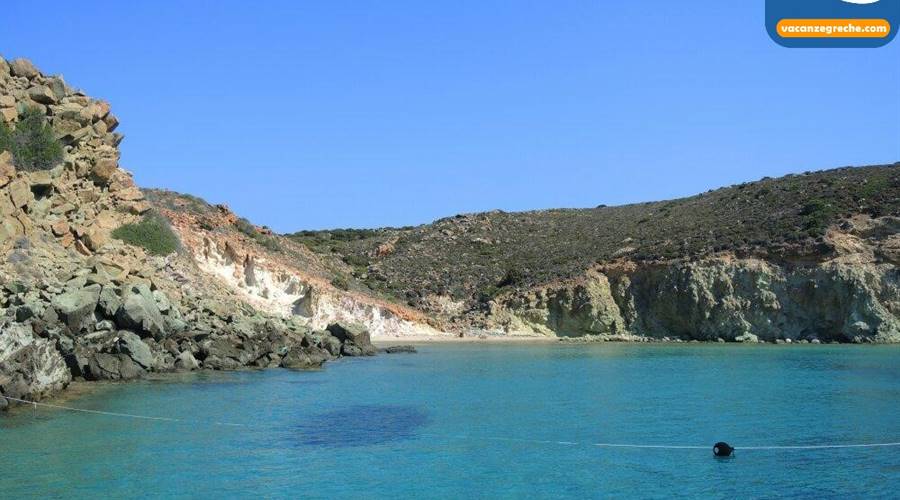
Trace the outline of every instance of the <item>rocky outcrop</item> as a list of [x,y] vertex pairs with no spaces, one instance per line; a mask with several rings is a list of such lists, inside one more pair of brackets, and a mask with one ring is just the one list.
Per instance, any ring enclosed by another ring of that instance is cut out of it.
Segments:
[[[26,172],[17,170],[10,152],[0,152],[0,326],[0,395],[25,400],[39,400],[65,388],[73,380],[129,380],[154,372],[280,367],[309,370],[344,354],[370,353],[369,330],[352,327],[352,335],[339,339],[327,331],[314,330],[306,317],[314,308],[314,302],[294,306],[298,314],[281,314],[256,307],[249,297],[201,269],[190,251],[159,257],[110,237],[113,229],[135,221],[151,208],[128,174],[118,166],[120,135],[114,132],[118,123],[105,102],[92,99],[68,86],[60,77],[45,76],[26,60],[0,61],[0,118],[14,124],[25,107],[40,109],[65,147],[64,163],[50,170]],[[262,268],[256,271],[252,257],[242,260],[246,288],[261,292],[281,282]],[[312,291],[310,287],[288,275],[283,294],[292,304]],[[4,408],[9,401],[0,397]]]
[[[695,261],[640,266],[628,263],[600,266],[579,280],[508,295],[494,302],[486,325],[507,333],[597,337],[624,340],[639,338],[680,340],[777,341],[900,342],[900,273],[893,263],[874,258],[873,247],[862,245],[827,262],[808,264],[777,263],[755,259],[738,259],[726,256]],[[894,224],[893,218],[886,218],[875,225]]]

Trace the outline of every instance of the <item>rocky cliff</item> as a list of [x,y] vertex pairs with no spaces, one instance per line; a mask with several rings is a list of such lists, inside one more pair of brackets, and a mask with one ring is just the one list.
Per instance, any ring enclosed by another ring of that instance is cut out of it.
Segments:
[[[63,389],[74,379],[121,380],[139,377],[148,372],[255,367],[311,368],[342,355],[371,355],[370,330],[375,336],[420,329],[416,314],[370,297],[335,289],[310,259],[311,272],[275,262],[259,244],[239,233],[222,229],[235,216],[226,210],[204,230],[198,221],[162,206],[155,207],[135,185],[130,174],[118,166],[121,135],[116,132],[118,122],[107,103],[91,98],[68,85],[61,77],[45,76],[27,60],[0,61],[0,117],[15,131],[25,110],[38,110],[64,149],[62,162],[50,169],[17,168],[17,159],[7,150],[0,154],[0,395],[27,400],[40,399]],[[116,229],[136,224],[150,215],[166,218],[180,239],[179,250],[160,256],[116,238]],[[0,397],[0,408],[9,402]]]

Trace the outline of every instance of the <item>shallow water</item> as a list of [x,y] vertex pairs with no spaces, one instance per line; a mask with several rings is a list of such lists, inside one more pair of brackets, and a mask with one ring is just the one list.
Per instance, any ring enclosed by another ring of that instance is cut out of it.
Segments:
[[[97,410],[178,418],[189,422],[148,421],[44,409],[0,419],[0,496],[130,497],[141,496],[225,497],[241,496],[334,498],[338,497],[539,498],[618,496],[623,497],[895,497],[900,495],[900,448],[793,451],[741,451],[741,446],[850,443],[900,441],[900,347],[884,346],[598,345],[446,345],[421,347],[419,354],[340,360],[317,372],[268,371],[231,373],[204,373],[106,387],[64,404]],[[705,450],[646,450],[597,448],[596,442],[702,445]],[[737,447],[735,459],[712,459],[711,445],[722,439]],[[245,426],[214,425],[210,422],[238,423]]]

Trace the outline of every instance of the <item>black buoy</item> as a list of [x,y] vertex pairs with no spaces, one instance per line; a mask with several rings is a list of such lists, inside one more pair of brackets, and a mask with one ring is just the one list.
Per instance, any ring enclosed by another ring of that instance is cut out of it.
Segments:
[[732,457],[734,452],[734,448],[727,443],[723,442],[720,442],[715,444],[713,449],[715,457],[723,458]]

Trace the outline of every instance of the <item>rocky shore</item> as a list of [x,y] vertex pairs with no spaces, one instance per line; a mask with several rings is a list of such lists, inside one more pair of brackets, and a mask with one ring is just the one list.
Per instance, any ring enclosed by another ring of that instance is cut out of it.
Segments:
[[[51,169],[20,169],[9,150],[0,154],[0,396],[38,401],[64,389],[73,380],[130,380],[147,374],[204,369],[219,370],[277,367],[308,370],[340,356],[370,356],[376,354],[367,325],[320,314],[317,325],[306,317],[262,309],[249,302],[245,294],[200,268],[190,248],[182,244],[176,252],[161,256],[113,237],[116,229],[137,222],[155,211],[127,172],[119,167],[118,122],[107,103],[91,98],[68,85],[61,77],[44,75],[27,60],[0,61],[0,118],[14,128],[26,110],[38,110],[64,149],[63,161]],[[9,401],[0,397],[0,407],[6,407]]]

